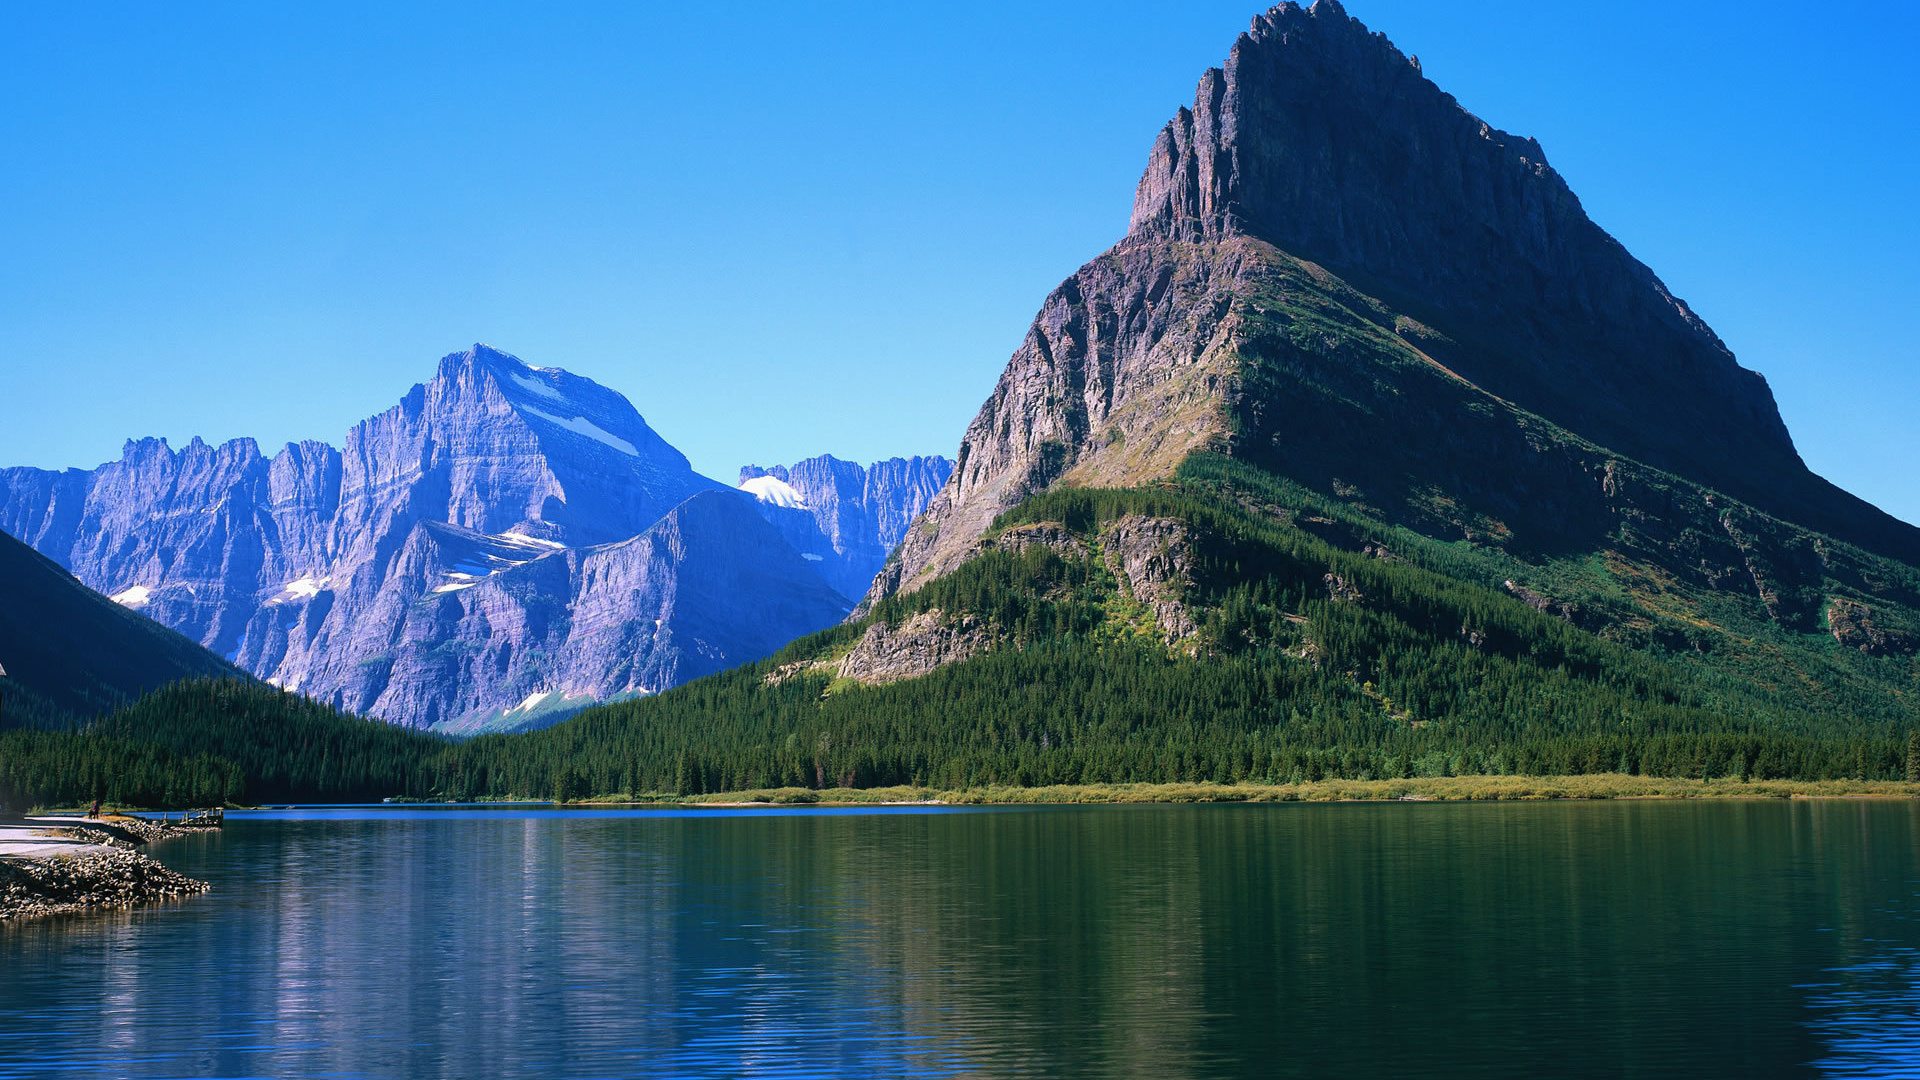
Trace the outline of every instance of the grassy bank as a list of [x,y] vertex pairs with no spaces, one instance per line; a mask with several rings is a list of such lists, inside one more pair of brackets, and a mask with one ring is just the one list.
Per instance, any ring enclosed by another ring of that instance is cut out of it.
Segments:
[[955,790],[909,787],[822,790],[782,788],[682,796],[661,794],[592,801],[666,805],[851,805],[937,803],[955,805],[1248,802],[1312,802],[1422,800],[1439,801],[1579,799],[1826,798],[1851,797],[1920,798],[1920,784],[1869,780],[1785,781],[1661,778],[1614,773],[1556,777],[1474,776],[1373,780],[1331,780],[1295,785],[1237,784],[1141,784],[1026,787],[987,787]]

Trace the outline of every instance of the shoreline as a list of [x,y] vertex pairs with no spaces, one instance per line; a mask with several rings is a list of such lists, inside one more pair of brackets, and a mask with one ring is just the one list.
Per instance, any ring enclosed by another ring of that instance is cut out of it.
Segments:
[[[1480,775],[1362,780],[1326,780],[1295,784],[1195,782],[1020,786],[994,785],[956,789],[904,786],[877,788],[773,788],[680,795],[664,793],[617,794],[562,802],[517,796],[460,800],[398,798],[377,803],[301,805],[300,810],[347,806],[400,810],[420,806],[469,806],[473,807],[718,809],[950,806],[1338,802],[1604,801],[1920,799],[1920,782],[1845,779],[1816,781],[1665,778],[1620,774],[1581,774],[1561,776]],[[40,828],[73,830],[132,824],[146,834],[134,843],[170,838],[193,830],[174,823],[125,816],[97,821],[72,815],[45,814],[30,818],[0,818],[0,859],[19,856],[9,850],[8,826],[29,822]],[[235,811],[293,809],[272,804],[255,807],[234,807]],[[115,842],[67,838],[67,845]]]
[[729,809],[875,806],[1089,805],[1169,803],[1568,801],[1746,799],[1920,799],[1920,782],[1845,780],[1810,781],[1660,778],[1615,774],[1588,774],[1572,776],[1475,776],[1321,781],[1299,784],[1213,783],[1062,785],[1035,787],[990,786],[952,790],[920,787],[833,789],[780,788],[679,796],[667,795],[596,799],[548,805],[567,807],[619,806]]
[[0,922],[37,916],[113,909],[208,892],[211,884],[186,877],[134,849],[197,830],[125,815],[99,819],[43,815],[0,818]]

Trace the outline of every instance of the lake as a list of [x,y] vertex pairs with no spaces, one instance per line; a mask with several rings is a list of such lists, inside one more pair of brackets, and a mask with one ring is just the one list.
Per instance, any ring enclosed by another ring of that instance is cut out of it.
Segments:
[[146,909],[0,925],[0,1076],[259,1077],[963,1076],[1313,1077],[1915,1076],[1920,1068],[1920,803],[1896,801],[1724,801],[1497,804],[1329,804],[869,810],[560,811],[534,808],[329,809],[230,814],[225,830],[156,847],[163,862],[215,885],[210,895]]

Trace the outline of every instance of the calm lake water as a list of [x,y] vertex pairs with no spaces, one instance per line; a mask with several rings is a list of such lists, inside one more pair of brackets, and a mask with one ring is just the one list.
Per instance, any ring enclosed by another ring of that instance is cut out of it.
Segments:
[[164,862],[215,884],[211,895],[155,908],[0,926],[0,1076],[264,1077],[961,1076],[1315,1077],[1920,1076],[1920,804],[1888,801],[1224,806],[864,811],[562,812],[524,809],[326,810],[230,817],[225,831],[157,847]]

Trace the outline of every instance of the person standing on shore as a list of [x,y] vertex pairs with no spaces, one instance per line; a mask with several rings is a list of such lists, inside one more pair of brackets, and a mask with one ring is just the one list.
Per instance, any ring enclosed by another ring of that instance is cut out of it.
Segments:
[[97,819],[100,817],[101,803],[99,799],[95,799],[92,804],[89,814],[89,818]]

